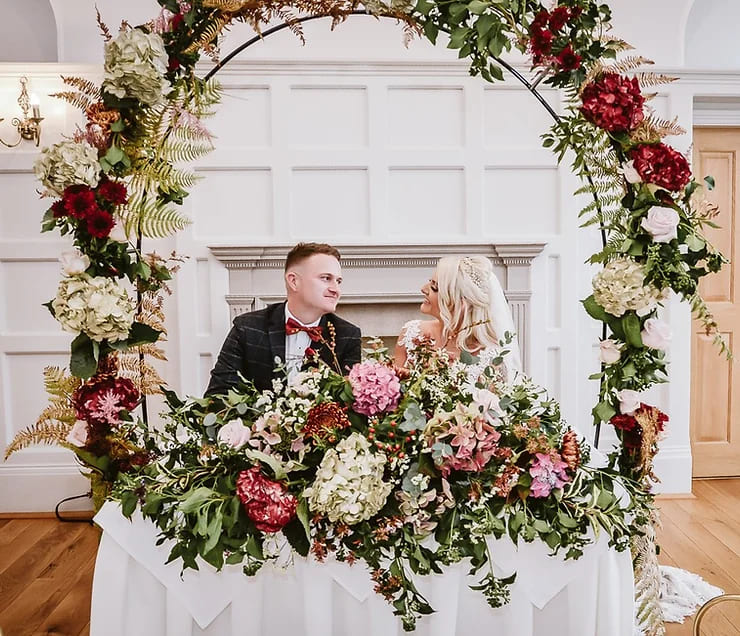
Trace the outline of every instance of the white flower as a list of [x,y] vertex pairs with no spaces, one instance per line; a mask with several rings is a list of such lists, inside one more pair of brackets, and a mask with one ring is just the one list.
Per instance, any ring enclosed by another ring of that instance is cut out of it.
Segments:
[[604,269],[595,275],[592,281],[594,293],[594,300],[607,312],[615,316],[619,317],[629,310],[634,310],[639,315],[645,315],[654,309],[667,295],[651,284],[645,285],[643,269],[641,265],[631,259],[623,257],[609,262]]
[[71,444],[78,447],[83,447],[87,443],[88,431],[88,426],[86,421],[82,420],[77,420],[69,432],[66,438],[66,441]]
[[642,219],[641,225],[653,238],[654,242],[666,243],[677,237],[677,229],[680,219],[679,215],[674,209],[663,207],[655,206],[650,208],[646,217]]
[[645,321],[641,335],[643,344],[648,347],[660,350],[666,350],[670,345],[672,335],[670,327],[667,323],[657,318],[650,318]]
[[127,243],[129,240],[129,238],[122,223],[120,219],[116,218],[115,223],[110,233],[108,238],[113,241],[121,243]]
[[34,172],[37,177],[50,193],[61,196],[67,187],[73,185],[87,185],[94,188],[98,183],[101,167],[98,160],[98,151],[85,141],[79,141],[66,140],[43,149],[34,164]]
[[632,184],[641,183],[642,179],[637,171],[634,166],[634,161],[630,160],[622,165],[622,170],[626,181]]
[[105,91],[120,98],[133,98],[145,105],[155,105],[163,101],[165,95],[171,90],[171,86],[164,76],[167,71],[168,57],[161,35],[154,33],[146,33],[136,27],[121,32],[116,38],[108,43],[105,48],[104,80],[102,86]]
[[135,311],[135,304],[124,289],[113,280],[105,277],[97,277],[93,278],[86,274],[64,278],[60,281],[56,297],[52,302],[55,317],[66,331],[74,333],[85,332],[92,340],[99,341],[106,340],[113,342],[126,339],[134,319]]
[[483,412],[493,411],[497,413],[501,412],[498,395],[486,389],[479,389],[477,388],[473,390],[472,395],[474,404],[480,407]]
[[316,472],[316,477],[312,485],[303,492],[312,511],[324,514],[333,522],[341,521],[349,526],[370,518],[383,507],[393,485],[382,481],[386,460],[385,454],[379,453],[372,453],[370,444],[366,438],[355,431],[347,438],[339,442],[335,449],[329,449],[325,454]]
[[68,276],[75,276],[84,273],[90,265],[90,259],[78,249],[64,251],[61,255],[60,260],[64,274]]
[[615,341],[611,339],[605,339],[600,342],[599,357],[600,361],[608,365],[614,364],[620,360],[621,356],[621,352],[619,347]]
[[251,429],[243,424],[239,419],[230,421],[220,428],[217,435],[218,442],[236,449],[247,443],[251,437]]
[[626,389],[618,392],[617,397],[620,402],[620,412],[625,415],[632,415],[640,406],[641,401],[640,399],[640,395],[637,391]]

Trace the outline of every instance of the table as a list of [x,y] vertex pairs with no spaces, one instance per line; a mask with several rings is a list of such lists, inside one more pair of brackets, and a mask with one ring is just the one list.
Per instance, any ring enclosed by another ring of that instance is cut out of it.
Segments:
[[[164,565],[170,550],[169,545],[156,546],[157,527],[136,514],[131,522],[123,517],[117,504],[108,501],[94,519],[104,529],[95,567],[90,636],[286,636],[399,636],[404,633],[389,604],[375,592],[367,569],[361,562],[351,566],[331,560],[323,564],[295,555],[293,565],[287,568],[264,567],[255,577],[246,577],[239,566],[227,566],[220,572],[201,560],[199,571],[188,570],[181,575],[180,561]],[[619,553],[609,548],[604,533],[578,560],[565,562],[559,557],[548,557],[549,548],[539,541],[517,547],[507,538],[489,541],[498,576],[517,571],[510,604],[495,610],[488,606],[482,594],[467,587],[466,566],[458,563],[441,574],[418,578],[418,589],[438,612],[419,619],[415,635],[442,636],[481,634],[521,636],[633,636],[634,593],[630,551]]]

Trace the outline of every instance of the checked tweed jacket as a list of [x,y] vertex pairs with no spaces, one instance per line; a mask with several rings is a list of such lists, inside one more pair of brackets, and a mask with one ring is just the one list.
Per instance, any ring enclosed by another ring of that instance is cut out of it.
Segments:
[[[239,373],[252,382],[258,390],[272,389],[276,356],[285,363],[285,302],[270,305],[265,308],[238,316],[233,320],[233,326],[225,340],[211,375],[206,395],[222,393],[241,384]],[[336,335],[335,352],[343,374],[361,359],[361,336],[359,327],[333,314],[325,314],[320,322],[325,339],[329,339],[328,323],[334,324]],[[320,358],[331,366],[335,366],[330,350],[326,345],[317,343],[311,345],[318,353]]]

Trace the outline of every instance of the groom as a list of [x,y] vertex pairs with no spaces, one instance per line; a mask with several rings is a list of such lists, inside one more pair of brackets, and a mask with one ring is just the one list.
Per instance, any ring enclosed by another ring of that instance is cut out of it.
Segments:
[[[342,280],[339,251],[332,246],[320,243],[299,243],[287,254],[284,277],[288,301],[270,305],[263,309],[240,315],[235,318],[213,369],[206,394],[225,393],[228,389],[241,384],[239,374],[252,381],[258,390],[271,389],[276,357],[287,367],[289,378],[299,371],[307,361],[312,351],[316,351],[322,360],[343,374],[361,358],[360,328],[333,314],[341,294],[340,288]],[[329,324],[334,326],[336,360],[328,345],[331,338]]]

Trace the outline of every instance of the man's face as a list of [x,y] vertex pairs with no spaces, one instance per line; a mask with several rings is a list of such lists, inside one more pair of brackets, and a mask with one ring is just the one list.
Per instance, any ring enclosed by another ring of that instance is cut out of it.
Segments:
[[327,254],[315,254],[294,265],[286,274],[286,281],[289,299],[296,302],[304,310],[321,314],[321,315],[334,312],[341,295],[341,286],[342,278],[340,262],[334,257]]

